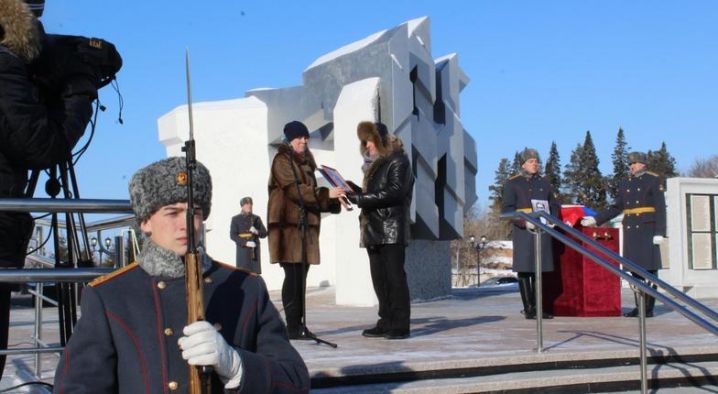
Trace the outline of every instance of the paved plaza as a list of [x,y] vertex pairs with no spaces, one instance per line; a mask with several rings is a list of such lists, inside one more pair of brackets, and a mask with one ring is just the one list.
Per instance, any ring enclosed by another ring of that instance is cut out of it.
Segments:
[[[337,348],[308,341],[292,341],[306,361],[312,377],[347,377],[394,371],[435,370],[496,365],[541,359],[548,362],[572,359],[624,356],[638,358],[639,336],[638,319],[618,317],[587,318],[561,317],[544,321],[544,352],[537,354],[536,320],[525,320],[519,313],[521,305],[517,291],[485,288],[455,289],[449,298],[412,303],[412,337],[405,340],[368,339],[361,336],[361,331],[373,325],[376,319],[376,308],[338,306],[334,304],[334,288],[326,287],[308,289],[308,325],[320,338],[338,344]],[[680,354],[684,352],[713,354],[718,353],[718,341],[716,337],[660,304],[655,317],[647,321],[648,348],[652,353]],[[29,296],[17,296],[13,302],[10,348],[32,347],[34,311]],[[35,355],[9,356],[0,390],[24,382],[35,380]],[[44,308],[43,340],[52,343],[57,341],[57,318],[54,308]],[[51,384],[58,357],[55,353],[41,356],[40,380]],[[31,386],[11,392],[48,392],[44,387]],[[629,290],[623,289],[624,308],[628,308],[633,297]],[[280,292],[272,292],[272,300],[281,309]],[[701,300],[715,309],[718,299]]]

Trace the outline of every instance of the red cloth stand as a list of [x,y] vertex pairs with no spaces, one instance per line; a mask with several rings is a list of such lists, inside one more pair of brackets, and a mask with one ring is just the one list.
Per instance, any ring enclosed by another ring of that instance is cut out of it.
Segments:
[[[553,272],[543,272],[543,308],[557,316],[597,317],[602,316],[621,316],[620,278],[568,246],[555,241],[556,249],[553,254],[560,256]],[[619,238],[618,229],[608,228],[583,228],[579,225],[578,229],[584,234],[611,250],[618,253],[619,247]],[[597,250],[591,249],[595,253],[601,255]],[[613,265],[618,267],[618,263],[612,262]]]

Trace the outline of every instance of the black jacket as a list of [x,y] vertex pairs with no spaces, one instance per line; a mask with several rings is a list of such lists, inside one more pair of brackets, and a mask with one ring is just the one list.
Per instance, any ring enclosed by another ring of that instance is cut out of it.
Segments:
[[[69,157],[70,150],[82,135],[91,115],[90,99],[86,96],[57,97],[47,101],[33,80],[27,64],[31,61],[30,54],[37,52],[27,48],[40,39],[29,37],[42,32],[34,24],[36,20],[23,14],[23,9],[0,8],[0,25],[4,27],[4,36],[0,45],[0,198],[10,198],[23,197],[28,179],[28,170],[46,168]],[[0,267],[22,267],[28,235],[32,228],[32,222],[28,213],[0,212]]]
[[369,168],[364,177],[363,188],[361,192],[350,195],[350,199],[362,209],[360,217],[362,247],[390,244],[408,244],[410,235],[409,226],[409,208],[411,203],[414,180],[408,157],[400,147],[400,143],[389,155],[378,158]]

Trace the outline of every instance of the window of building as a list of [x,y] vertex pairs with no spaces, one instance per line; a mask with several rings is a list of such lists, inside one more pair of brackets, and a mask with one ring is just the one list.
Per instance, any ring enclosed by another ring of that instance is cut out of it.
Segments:
[[718,215],[716,215],[716,210],[718,206],[718,194],[686,194],[687,232],[687,236],[689,268],[696,270],[715,270],[717,265],[718,255],[716,248],[718,241]]

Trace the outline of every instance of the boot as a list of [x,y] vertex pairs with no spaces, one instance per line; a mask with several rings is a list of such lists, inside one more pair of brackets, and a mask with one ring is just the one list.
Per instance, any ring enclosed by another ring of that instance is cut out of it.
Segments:
[[638,317],[639,313],[638,308],[638,303],[640,302],[640,298],[636,292],[633,292],[633,299],[636,304],[636,307],[634,308],[629,312],[624,313],[623,316],[628,317]]
[[[649,295],[645,295],[646,305],[646,316],[647,318],[652,317],[654,316],[654,312],[653,312],[655,304],[655,299],[654,297]],[[652,288],[656,289],[657,288],[656,284],[652,285]]]
[[534,295],[531,290],[530,277],[519,276],[519,288],[522,301],[524,308],[521,313],[523,314],[526,319],[535,319],[536,314],[535,313],[534,299]]

